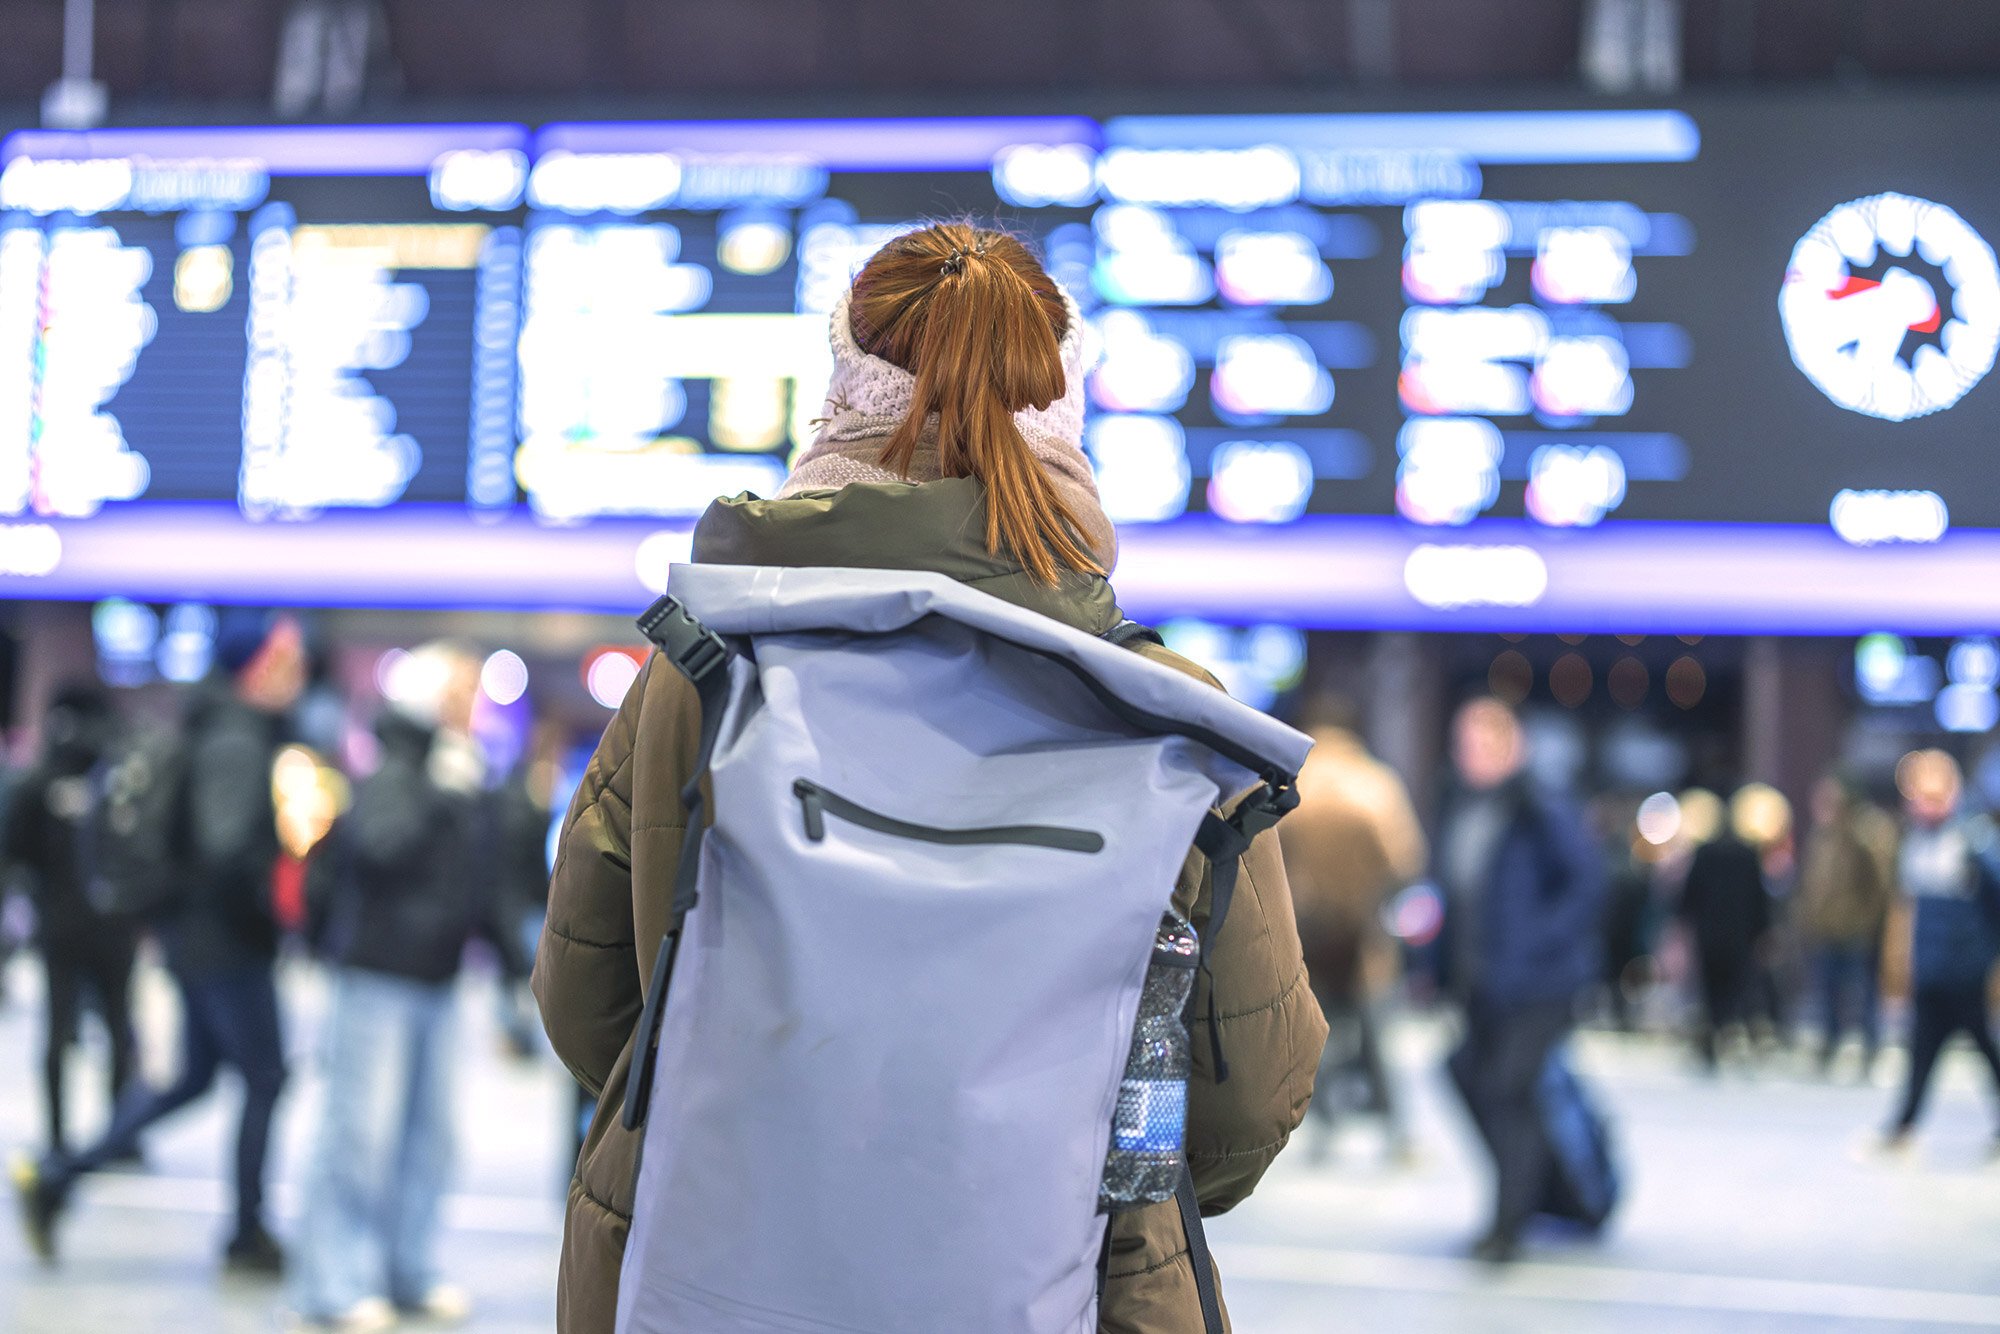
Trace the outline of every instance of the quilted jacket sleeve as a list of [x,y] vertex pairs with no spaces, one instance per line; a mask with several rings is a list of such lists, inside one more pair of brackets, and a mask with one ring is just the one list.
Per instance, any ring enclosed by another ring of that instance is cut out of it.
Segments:
[[631,858],[633,769],[641,716],[656,658],[649,661],[602,737],[566,815],[550,889],[548,911],[531,979],[551,1043],[562,1061],[593,1098],[600,1094],[636,1023],[642,1002],[642,980],[637,963]]
[[[1327,1029],[1307,981],[1287,880],[1275,830],[1260,834],[1240,861],[1234,900],[1211,953],[1215,1008],[1228,1079],[1217,1081],[1208,1029],[1208,978],[1198,975],[1187,1149],[1204,1215],[1227,1211],[1249,1195],[1304,1117]],[[1205,863],[1200,865],[1201,885],[1192,916],[1203,924],[1210,910],[1211,883]]]

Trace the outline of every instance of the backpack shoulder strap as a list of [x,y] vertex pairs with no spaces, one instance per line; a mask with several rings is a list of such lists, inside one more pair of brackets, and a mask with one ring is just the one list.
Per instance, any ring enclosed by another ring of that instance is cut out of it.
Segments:
[[622,1118],[627,1129],[637,1129],[644,1121],[653,1073],[664,1000],[687,915],[696,904],[700,856],[707,820],[702,782],[713,756],[728,696],[732,651],[726,642],[700,622],[672,597],[661,597],[638,620],[639,629],[690,682],[697,691],[701,721],[696,763],[680,795],[687,818],[672,896],[668,928],[659,947],[639,1023],[640,1042],[628,1083]]

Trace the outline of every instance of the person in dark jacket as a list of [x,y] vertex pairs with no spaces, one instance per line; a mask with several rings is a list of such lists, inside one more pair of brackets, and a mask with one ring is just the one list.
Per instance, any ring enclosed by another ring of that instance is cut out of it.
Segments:
[[[305,1322],[347,1329],[386,1328],[401,1310],[436,1319],[463,1319],[471,1308],[464,1291],[439,1280],[434,1247],[452,1159],[454,986],[467,940],[484,934],[505,950],[482,881],[469,872],[482,766],[447,702],[443,727],[432,723],[437,701],[403,702],[379,721],[381,767],[358,785],[353,806],[336,824],[314,859],[314,898],[325,921],[322,949],[334,967],[332,1004],[323,1046],[327,1093],[307,1182],[303,1217],[295,1248],[291,1303]],[[431,648],[446,664],[445,678],[453,676],[455,655]]]
[[1603,866],[1581,816],[1557,797],[1533,789],[1525,776],[1526,738],[1514,713],[1498,699],[1480,698],[1464,706],[1454,722],[1453,755],[1459,784],[1442,811],[1434,863],[1447,897],[1446,976],[1464,1011],[1465,1035],[1448,1068],[1493,1161],[1497,1185],[1491,1226],[1473,1250],[1478,1258],[1499,1264],[1516,1256],[1525,1224],[1543,1201],[1555,1167],[1537,1102],[1537,1087],[1549,1058],[1573,1027],[1577,1001],[1599,980]]
[[1898,782],[1905,801],[1907,828],[1899,855],[1899,879],[1913,907],[1911,951],[1912,1025],[1907,1083],[1896,1118],[1886,1136],[1887,1147],[1900,1148],[1910,1142],[1943,1047],[1959,1032],[1967,1036],[1986,1063],[1994,1080],[1996,1111],[2000,1111],[2000,1048],[1996,1048],[1988,1005],[1988,982],[2000,950],[2000,874],[1994,830],[1988,822],[1968,820],[1959,811],[1963,780],[1957,762],[1943,751],[1929,750],[1908,755],[1899,766]]
[[1705,1070],[1716,1069],[1718,1035],[1726,1026],[1746,1025],[1761,952],[1767,948],[1773,923],[1772,904],[1759,854],[1736,830],[1732,822],[1696,851],[1687,871],[1678,910],[1688,925],[1697,956],[1703,1019],[1696,1033],[1697,1054]]
[[183,1018],[181,1072],[168,1088],[154,1089],[137,1080],[123,1092],[105,1136],[75,1155],[52,1154],[39,1163],[17,1162],[14,1171],[30,1242],[45,1259],[54,1259],[56,1223],[79,1176],[137,1152],[143,1131],[205,1095],[224,1063],[237,1069],[245,1086],[236,1142],[234,1230],[224,1252],[229,1267],[252,1274],[275,1274],[284,1256],[263,1221],[264,1174],[272,1118],[285,1075],[274,972],[278,932],[271,910],[270,877],[279,849],[272,781],[273,763],[284,739],[284,715],[299,694],[304,674],[303,637],[291,618],[232,608],[220,616],[214,653],[220,675],[205,686],[188,715],[185,775],[175,836],[182,890],[159,924],[167,962],[181,996]]
[[86,990],[96,1000],[110,1040],[110,1102],[114,1104],[134,1069],[134,1041],[128,1001],[139,933],[134,920],[101,912],[90,896],[88,842],[96,801],[92,775],[112,723],[110,707],[101,690],[79,684],[59,691],[44,723],[44,756],[15,788],[0,843],[0,857],[10,874],[23,874],[36,919],[36,941],[46,975],[46,1045],[43,1065],[48,1152],[61,1155],[67,1148],[63,1090],[66,1053],[76,1039]]
[[551,871],[549,848],[562,730],[547,719],[534,727],[527,752],[511,773],[487,794],[480,816],[485,859],[480,873],[490,878],[497,928],[508,933],[509,947],[499,952],[502,965],[501,1022],[512,1055],[528,1058],[545,1049],[538,1018],[525,984],[546,913]]
[[1627,806],[1614,813],[1608,804],[1600,807],[1610,827],[1603,849],[1608,881],[1600,928],[1602,937],[1602,985],[1612,1022],[1621,1032],[1633,1032],[1637,1023],[1633,995],[1649,974],[1656,925],[1655,862],[1641,856],[1641,849],[1649,848]]

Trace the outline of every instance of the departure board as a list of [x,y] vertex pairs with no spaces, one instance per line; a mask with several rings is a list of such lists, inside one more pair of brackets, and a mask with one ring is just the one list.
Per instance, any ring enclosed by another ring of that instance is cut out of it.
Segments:
[[1096,142],[1091,121],[1045,120],[547,127],[537,136],[503,126],[20,133],[6,143],[0,202],[0,348],[0,422],[11,511],[77,517],[134,500],[234,500],[249,518],[306,519],[329,511],[434,501],[571,523],[610,515],[693,516],[719,495],[774,488],[820,412],[829,368],[826,315],[859,264],[886,238],[956,199],[953,210],[992,218],[1008,208],[992,184],[993,159],[1017,143]]
[[[2000,423],[2000,391],[1987,382],[2000,341],[2000,196],[1976,156],[2000,120],[2000,97],[1954,95],[1884,104],[1826,97],[1611,109],[835,120],[20,130],[0,144],[0,510],[0,576],[35,577],[95,524],[195,522],[289,533],[297,562],[311,530],[388,533],[510,534],[527,582],[588,531],[667,554],[715,496],[774,490],[824,414],[828,313],[862,262],[897,232],[942,217],[996,222],[1028,238],[1084,311],[1092,350],[1085,446],[1129,551],[1170,530],[1241,566],[1292,541],[1378,540],[1405,565],[1398,593],[1434,610],[1538,603],[1549,585],[1548,544],[1647,520],[1694,552],[1775,524],[1854,550],[1935,546],[1957,530],[2000,529],[1983,443]],[[1500,523],[1519,558],[1442,557]],[[1314,528],[1324,518],[1391,527]]]

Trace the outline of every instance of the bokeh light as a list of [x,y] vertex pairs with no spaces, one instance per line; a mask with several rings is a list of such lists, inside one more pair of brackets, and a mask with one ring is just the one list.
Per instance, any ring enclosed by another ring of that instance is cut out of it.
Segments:
[[1674,705],[1683,710],[1691,710],[1699,705],[1707,691],[1707,678],[1705,670],[1693,656],[1683,655],[1675,660],[1667,670],[1665,680],[1667,696]]
[[1657,792],[1648,796],[1639,806],[1636,818],[1636,827],[1642,839],[1653,846],[1662,846],[1672,841],[1682,828],[1683,818],[1681,804],[1672,793]]
[[1556,700],[1566,708],[1577,708],[1587,701],[1594,687],[1594,674],[1587,659],[1577,653],[1566,653],[1555,662],[1549,671],[1549,683]]
[[642,664],[635,655],[622,649],[605,649],[588,659],[584,675],[586,687],[594,700],[606,709],[617,709],[638,676]]
[[1635,710],[1642,705],[1650,688],[1650,674],[1644,663],[1635,656],[1624,656],[1614,663],[1607,674],[1607,688],[1611,697],[1618,706],[1627,710]]
[[1534,672],[1532,665],[1523,653],[1510,649],[1495,656],[1488,670],[1488,688],[1494,696],[1512,705],[1519,705],[1527,699],[1533,688]]
[[511,650],[501,649],[490,655],[482,665],[480,680],[482,690],[495,703],[503,706],[513,704],[525,694],[529,683],[529,671],[523,659]]

